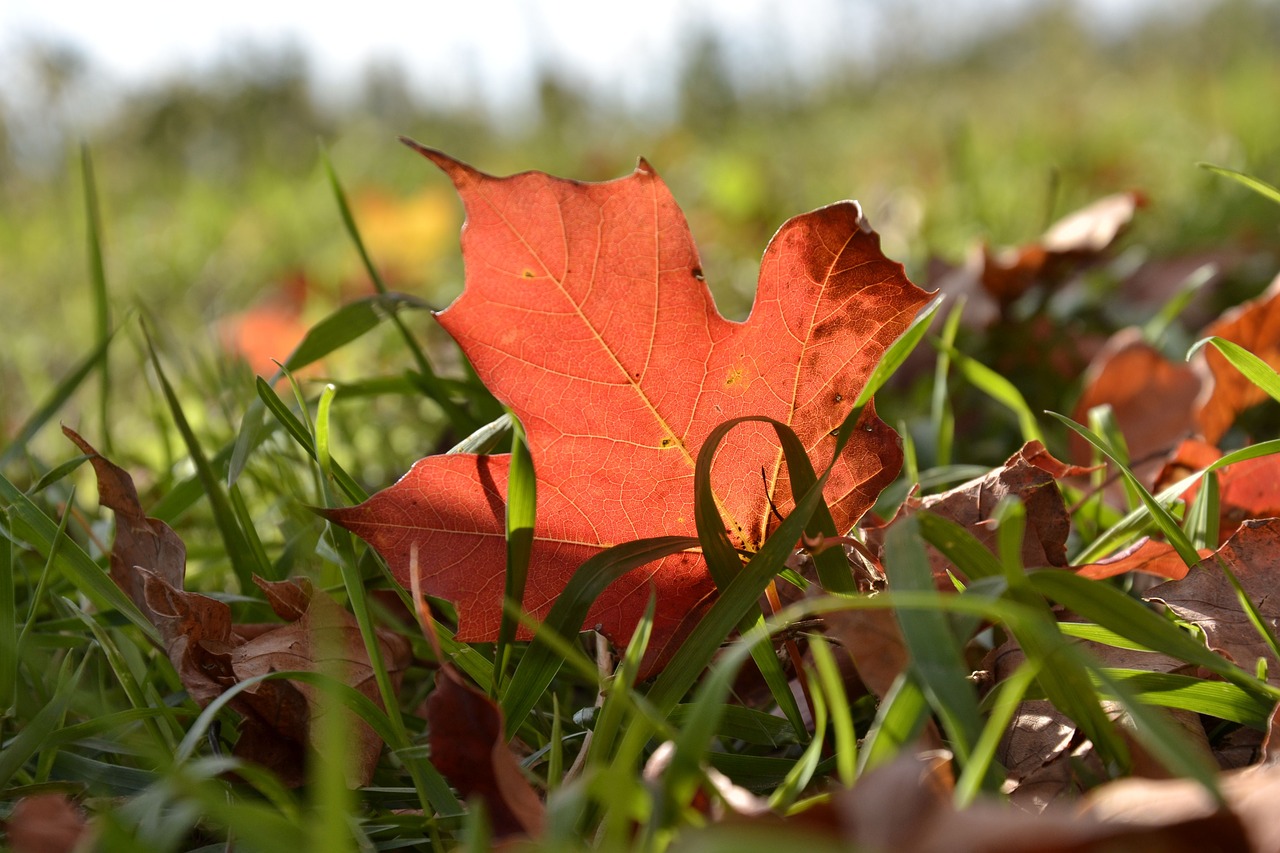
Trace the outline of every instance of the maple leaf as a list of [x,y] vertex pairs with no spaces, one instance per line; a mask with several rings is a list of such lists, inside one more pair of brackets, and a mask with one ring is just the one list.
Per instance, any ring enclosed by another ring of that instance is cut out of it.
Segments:
[[[831,462],[835,429],[848,414],[876,363],[929,297],[907,279],[901,265],[884,257],[856,202],[841,202],[792,219],[781,227],[765,251],[754,308],[745,323],[724,320],[714,306],[687,223],[668,189],[643,159],[632,175],[606,183],[579,183],[532,171],[506,178],[488,176],[439,152],[414,146],[451,178],[467,210],[462,245],[466,271],[465,292],[437,318],[458,343],[482,380],[523,421],[536,470],[538,509],[524,608],[541,619],[581,562],[613,544],[658,535],[694,535],[694,465],[703,440],[715,426],[741,415],[768,416],[794,428],[817,467]],[[327,517],[360,535],[383,555],[401,583],[408,585],[410,551],[418,547],[426,591],[456,603],[462,641],[493,640],[500,624],[505,559],[504,506],[509,456],[458,455],[421,459],[399,482],[357,507],[329,510]],[[646,671],[653,671],[708,604],[715,588],[700,555],[682,552],[636,570],[606,589],[586,617],[616,643],[627,640],[655,585],[658,603]],[[734,545],[753,552],[794,503],[780,450],[770,426],[748,422],[729,434],[712,468],[712,490]],[[900,439],[866,406],[853,439],[836,462],[824,493],[838,528],[849,530],[901,467]]]

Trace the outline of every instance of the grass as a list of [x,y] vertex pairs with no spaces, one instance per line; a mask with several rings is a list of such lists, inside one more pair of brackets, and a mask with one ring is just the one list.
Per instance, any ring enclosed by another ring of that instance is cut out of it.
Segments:
[[[486,849],[489,829],[482,809],[460,801],[430,761],[423,710],[439,659],[413,619],[410,597],[373,553],[308,509],[358,502],[430,448],[521,449],[522,435],[437,333],[424,331],[423,300],[395,292],[422,282],[388,280],[343,180],[421,183],[420,175],[379,171],[343,137],[312,178],[253,175],[241,207],[197,175],[167,204],[118,190],[137,168],[113,145],[80,152],[81,240],[50,217],[67,185],[48,185],[29,221],[5,217],[3,243],[30,285],[8,307],[26,323],[15,339],[17,385],[0,394],[6,444],[0,450],[0,819],[34,793],[67,792],[94,815],[101,846],[115,850],[282,849]],[[758,603],[804,534],[834,536],[820,497],[824,477],[778,428],[799,501],[778,532],[744,566],[724,538],[709,488],[710,455],[732,422],[702,448],[698,478],[699,541],[675,537],[622,544],[583,565],[530,644],[512,640],[523,614],[509,607],[497,645],[462,645],[449,634],[447,603],[439,603],[441,652],[501,707],[526,775],[546,794],[546,831],[529,849],[660,850],[686,843],[740,850],[775,849],[779,838],[763,831],[745,839],[693,806],[695,792],[724,808],[711,768],[784,814],[803,814],[905,752],[933,719],[957,761],[956,805],[999,794],[998,742],[1021,699],[1047,698],[1076,722],[1120,776],[1136,743],[1173,771],[1217,791],[1217,777],[1153,708],[1180,708],[1242,728],[1263,728],[1280,692],[1256,672],[1211,653],[1195,635],[1114,585],[1021,566],[1025,508],[1002,505],[994,554],[958,525],[925,513],[893,528],[885,554],[891,591],[858,596],[836,548],[816,568],[827,591],[767,614]],[[689,187],[694,234],[711,234],[707,259],[727,273],[718,295],[732,304],[752,283],[735,273],[782,219],[861,186],[915,270],[934,252],[961,253],[977,235],[1002,243],[1034,238],[1045,218],[1096,191],[1138,182],[1162,194],[1161,209],[1140,233],[1158,247],[1252,238],[1266,221],[1248,191],[1193,167],[1213,152],[1215,126],[1187,127],[1187,115],[1213,115],[1217,134],[1233,134],[1238,158],[1274,183],[1276,118],[1254,108],[1277,60],[1247,43],[1191,84],[1165,66],[1134,63],[1135,87],[1092,87],[1087,131],[1077,121],[1085,102],[1068,99],[1057,117],[1033,110],[1006,73],[989,74],[978,55],[955,61],[953,102],[933,100],[934,77],[914,70],[895,80],[849,81],[814,102],[790,106],[785,129],[746,108],[724,120],[743,131],[685,153],[687,128],[641,133],[673,187]],[[106,575],[111,529],[82,456],[55,435],[59,419],[78,427],[137,477],[146,510],[176,528],[188,549],[187,587],[229,604],[237,622],[265,621],[271,614],[252,578],[307,577],[351,610],[381,704],[325,672],[278,671],[243,682],[202,710],[186,694],[152,624]],[[941,486],[960,463],[990,465],[1031,437],[1057,444],[1070,428],[1030,404],[1032,374],[995,368],[989,343],[960,328],[959,310],[932,308],[947,320],[932,350],[920,323],[886,359],[880,400],[899,413],[924,464],[917,480]],[[641,629],[615,666],[577,635],[585,611],[608,582],[631,568],[699,543],[722,587],[718,601],[655,681],[635,681],[648,636]],[[270,380],[216,357],[191,313],[248,301],[247,283],[303,259],[321,285],[306,337]],[[320,698],[307,783],[295,789],[233,753],[238,693],[281,678],[310,685]],[[847,691],[832,649],[808,620],[835,612],[884,608],[894,611],[912,661],[882,700]],[[1081,500],[1073,558],[1097,559],[1154,524],[1190,561],[1217,512],[1210,504],[1179,518],[1168,508],[1185,483],[1153,496],[1133,480],[1136,509],[1119,518]],[[1167,654],[1215,673],[1214,681],[1105,667],[1079,649],[1077,638]],[[1027,661],[994,692],[983,694],[969,678],[975,628],[1018,639]],[[531,489],[509,519],[508,599],[519,601],[532,502],[530,470],[512,466],[513,485]],[[370,784],[349,790],[350,725],[342,709],[364,720],[386,744]],[[770,637],[808,633],[807,699],[796,700]],[[935,592],[925,542],[945,554],[967,579],[956,595]],[[500,140],[487,167],[562,168],[555,157],[587,159],[581,149],[514,164],[512,140]],[[414,658],[397,686],[376,630],[401,634]],[[1270,393],[1276,373],[1217,339],[1209,341]],[[448,297],[452,262],[435,256],[424,267],[434,305]],[[46,302],[70,280],[87,280],[88,296],[64,315]],[[641,773],[660,742],[674,742],[673,759],[655,779]],[[338,280],[363,273],[372,292],[341,301]],[[789,163],[767,155],[809,135],[808,154]],[[1132,721],[1132,742],[1101,708],[1119,701]],[[1087,76],[1077,56],[1057,69],[1067,90]],[[1213,468],[1276,450],[1266,442],[1231,453]],[[1020,63],[1027,48],[1006,44],[984,61]],[[1004,120],[980,120],[976,103],[1009,103]],[[848,103],[858,97],[875,106],[875,120],[856,120]],[[1100,453],[1123,460],[1108,437],[1083,430]],[[272,250],[257,227],[297,231]],[[163,283],[172,278],[190,285],[195,310]],[[77,244],[88,245],[88,274],[68,264]],[[766,687],[749,701],[743,672],[757,672]],[[1052,606],[1065,605],[1084,621],[1059,625]],[[924,218],[911,225],[900,211],[923,199]],[[213,280],[240,266],[225,297]],[[1056,408],[1068,411],[1070,389],[1057,388]],[[281,224],[301,199],[306,214]]]

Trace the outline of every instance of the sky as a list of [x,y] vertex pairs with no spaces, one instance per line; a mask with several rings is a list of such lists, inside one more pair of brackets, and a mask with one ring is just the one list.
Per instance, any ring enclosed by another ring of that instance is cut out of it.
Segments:
[[[911,32],[902,22],[923,21],[933,40],[959,38],[1026,11],[1040,0],[650,0],[639,3],[605,0],[418,0],[414,3],[373,0],[339,4],[297,0],[219,0],[201,3],[81,0],[0,0],[0,99],[21,100],[25,84],[13,61],[22,45],[37,42],[72,45],[84,53],[104,87],[140,84],[168,74],[198,72],[247,45],[265,49],[287,44],[305,51],[322,92],[348,94],[370,64],[399,65],[418,93],[443,104],[479,98],[498,110],[519,103],[532,92],[534,68],[547,64],[633,107],[670,96],[678,68],[678,51],[696,33],[710,28],[724,40],[730,65],[749,86],[753,77],[781,74],[799,82],[817,77],[838,61],[875,63],[884,32]],[[1157,8],[1191,9],[1206,6],[1206,0],[1073,0],[1084,20],[1110,30]]]

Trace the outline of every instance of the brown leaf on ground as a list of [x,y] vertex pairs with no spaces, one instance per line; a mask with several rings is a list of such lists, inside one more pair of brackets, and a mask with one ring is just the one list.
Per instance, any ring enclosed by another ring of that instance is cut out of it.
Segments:
[[[1151,485],[1167,453],[1194,430],[1193,414],[1195,401],[1201,390],[1201,379],[1189,364],[1172,362],[1143,339],[1139,329],[1129,328],[1116,333],[1087,368],[1084,379],[1084,389],[1071,417],[1079,423],[1088,424],[1088,411],[1098,405],[1109,404],[1127,445],[1133,471],[1146,486]],[[1091,460],[1091,445],[1073,432],[1068,438],[1072,459],[1080,464]]]
[[[284,623],[233,625],[229,608],[221,601],[173,588],[155,575],[147,579],[148,598],[175,668],[193,700],[203,707],[234,684],[271,672],[297,670],[323,673],[340,679],[383,707],[358,625],[349,612],[304,580],[271,582],[255,579]],[[315,686],[272,678],[240,692],[229,704],[244,717],[234,754],[275,770],[286,784],[296,786],[305,782],[307,748],[319,695]],[[365,721],[352,718],[350,785],[368,784],[384,744]],[[410,657],[409,645],[400,634],[378,631],[384,663],[397,686]]]
[[905,668],[910,659],[896,616],[892,610],[885,608],[834,611],[824,616],[826,634],[845,655],[854,668],[863,685],[879,699],[883,699],[896,678]]
[[[1269,826],[1253,826],[1265,808],[1275,809],[1262,798],[1273,792],[1271,779],[1261,778],[1223,779],[1230,810],[1215,809],[1210,798],[1184,794],[1182,781],[1127,780],[1098,787],[1080,809],[1056,808],[1037,815],[984,799],[959,812],[952,804],[949,753],[928,752],[915,755],[906,754],[865,774],[851,790],[834,792],[830,800],[785,819],[771,816],[744,823],[715,826],[689,837],[677,850],[722,849],[704,841],[746,826],[764,828],[782,825],[793,831],[787,836],[793,845],[804,830],[816,841],[836,842],[861,850],[901,853],[1113,853],[1204,853],[1208,851],[1273,850]],[[1178,808],[1154,804],[1144,813],[1142,803],[1167,792]],[[1129,790],[1146,790],[1144,796],[1128,797]]]
[[[1170,543],[1144,537],[1125,549],[1105,559],[1093,563],[1072,567],[1083,577],[1098,580],[1117,576],[1134,570],[1174,580],[1184,578],[1190,569]],[[1212,549],[1200,549],[1199,554],[1203,558],[1213,554]]]
[[465,681],[451,665],[445,663],[436,676],[436,687],[427,702],[427,720],[432,763],[464,798],[478,798],[483,802],[490,819],[495,839],[518,835],[539,836],[545,822],[545,809],[537,794],[524,776],[503,735],[503,719],[501,711],[491,699]]
[[180,588],[183,584],[185,569],[185,544],[165,522],[146,516],[131,476],[123,469],[103,457],[84,439],[70,427],[62,426],[63,433],[88,456],[96,474],[101,505],[112,509],[116,516],[116,533],[110,557],[110,574],[113,580],[147,616],[151,616],[145,601],[144,578],[135,568],[141,568],[161,576],[171,585]]
[[[270,672],[293,670],[327,673],[356,689],[381,707],[381,698],[355,617],[327,596],[313,591],[307,580],[272,582],[254,578],[283,624],[234,624],[229,605],[214,598],[184,590],[185,546],[167,524],[145,516],[130,475],[97,453],[81,436],[64,427],[65,434],[90,457],[98,478],[101,504],[115,511],[117,522],[111,562],[113,580],[131,596],[159,631],[167,654],[192,700],[202,708],[239,682]],[[296,786],[305,782],[307,748],[318,694],[311,685],[270,678],[236,695],[229,704],[243,716],[235,754],[276,771],[287,785]],[[384,744],[366,723],[354,718],[349,781],[354,787],[368,784]],[[387,669],[396,685],[410,658],[410,648],[403,636],[379,629],[378,636]]]
[[[1226,541],[1244,520],[1267,518],[1280,516],[1280,453],[1237,462],[1216,471],[1219,485],[1219,544]],[[1204,442],[1192,439],[1181,443],[1158,477],[1157,485],[1162,488],[1216,461],[1222,454],[1217,448]],[[1189,504],[1194,500],[1200,485],[1197,481],[1180,496]]]
[[1231,584],[1217,562],[1222,559],[1235,574],[1248,597],[1273,633],[1280,627],[1280,598],[1274,594],[1280,581],[1280,519],[1246,520],[1215,556],[1201,561],[1182,579],[1164,583],[1149,590],[1143,598],[1166,603],[1179,617],[1203,629],[1210,648],[1225,654],[1246,669],[1252,670],[1257,660],[1262,657],[1268,661],[1269,680],[1275,683],[1280,674],[1280,664],[1248,619]]
[[[1239,414],[1248,408],[1269,399],[1266,394],[1238,371],[1211,345],[1200,352],[1196,359],[1203,359],[1212,377],[1212,383],[1201,401],[1196,416],[1202,435],[1207,442],[1216,444],[1230,428]],[[1218,336],[1242,346],[1274,368],[1280,368],[1280,277],[1277,278],[1262,295],[1227,312],[1201,332],[1201,337]]]
[[993,251],[984,246],[981,279],[984,288],[1002,306],[1007,306],[1036,284],[1058,281],[1107,250],[1132,219],[1137,209],[1145,204],[1145,198],[1138,192],[1126,192],[1104,197],[1062,218],[1052,225],[1038,241],[1018,248]]
[[85,815],[66,795],[59,793],[47,793],[25,797],[18,800],[5,824],[6,840],[13,853],[69,853],[77,849],[88,849],[89,828]]
[[[1019,497],[1027,510],[1027,532],[1023,542],[1022,559],[1026,567],[1066,567],[1066,542],[1070,527],[1070,520],[1055,478],[1081,473],[1084,469],[1066,465],[1050,455],[1038,440],[1028,443],[1006,461],[1002,467],[939,495],[919,499],[911,498],[904,504],[897,517],[884,526],[866,529],[867,540],[874,548],[882,549],[887,527],[900,519],[923,509],[962,525],[981,542],[994,551],[995,532],[988,523],[992,513],[1001,500],[1011,495]],[[953,589],[946,570],[960,573],[945,557],[930,546],[928,554],[935,580],[941,590]]]

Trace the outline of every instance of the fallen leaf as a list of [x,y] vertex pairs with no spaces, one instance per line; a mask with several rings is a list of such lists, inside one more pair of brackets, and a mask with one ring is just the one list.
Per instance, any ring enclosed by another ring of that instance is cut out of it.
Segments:
[[[1084,577],[1097,580],[1113,577],[1132,571],[1137,571],[1177,581],[1187,575],[1189,568],[1173,546],[1167,542],[1144,537],[1129,547],[1103,560],[1074,567],[1076,573]],[[1213,554],[1212,549],[1200,549],[1199,553],[1202,558]]]
[[[1071,416],[1079,423],[1087,425],[1090,408],[1104,404],[1110,405],[1117,425],[1124,437],[1132,470],[1145,485],[1150,486],[1169,452],[1195,429],[1193,416],[1194,405],[1202,387],[1201,379],[1190,365],[1171,361],[1144,340],[1140,329],[1128,328],[1115,334],[1087,368],[1084,378],[1084,389]],[[1074,432],[1068,437],[1072,460],[1086,464],[1092,457],[1091,446]]]
[[1170,581],[1150,589],[1143,598],[1164,603],[1180,617],[1202,629],[1210,648],[1225,654],[1242,667],[1251,670],[1261,657],[1268,663],[1268,680],[1274,683],[1280,678],[1279,663],[1246,615],[1231,584],[1219,564],[1220,559],[1233,571],[1245,592],[1273,633],[1280,627],[1280,599],[1274,594],[1280,579],[1280,518],[1245,521],[1214,556],[1201,561],[1181,580]]
[[[337,678],[383,706],[362,636],[353,616],[325,594],[313,591],[307,580],[271,582],[254,578],[283,624],[235,624],[226,602],[184,590],[185,546],[165,523],[145,516],[130,474],[103,457],[79,435],[64,426],[64,433],[90,457],[98,478],[100,501],[116,513],[117,531],[112,550],[112,579],[131,595],[158,630],[168,656],[191,699],[203,708],[235,684],[269,672],[296,670],[320,672]],[[297,786],[306,781],[306,761],[314,712],[319,705],[315,686],[272,678],[241,691],[229,705],[243,716],[234,754],[274,770],[286,785]],[[384,743],[364,721],[353,717],[349,784],[359,786],[369,783]],[[410,658],[410,647],[402,635],[378,629],[377,633],[386,668],[397,686]]]
[[[1214,347],[1208,346],[1196,355],[1197,360],[1202,358],[1212,376],[1212,382],[1198,409],[1196,416],[1203,438],[1211,444],[1217,444],[1244,410],[1271,398],[1237,370]],[[1202,331],[1200,337],[1217,336],[1241,345],[1275,369],[1280,367],[1280,275],[1262,295],[1229,311]]]
[[[418,148],[452,179],[468,212],[463,241],[467,288],[439,317],[496,397],[511,407],[525,427],[537,475],[538,513],[524,606],[536,619],[544,616],[580,563],[619,542],[659,535],[694,535],[694,462],[708,432],[731,417],[767,415],[794,428],[819,468],[830,462],[834,430],[848,413],[877,361],[928,298],[881,251],[857,204],[845,201],[793,219],[780,228],[764,254],[755,306],[745,323],[728,322],[715,310],[686,222],[666,187],[643,160],[631,177],[590,185],[535,173],[493,178],[435,151]],[[360,535],[385,557],[399,581],[407,585],[410,550],[418,547],[426,590],[457,605],[460,641],[494,640],[500,623],[505,559],[504,506],[509,456],[454,455],[421,459],[398,483],[357,507],[327,511],[327,517]],[[625,643],[656,586],[657,610],[644,674],[658,668],[709,603],[715,588],[700,555],[683,552],[631,572],[598,598],[583,624],[596,625],[615,643]],[[747,422],[728,435],[712,469],[712,488],[734,544],[753,552],[794,503],[773,429]],[[869,404],[825,491],[838,529],[850,529],[901,467],[900,440]]]
[[[1071,523],[1055,479],[1079,474],[1089,470],[1063,463],[1048,453],[1040,442],[1032,441],[1025,445],[999,468],[941,494],[918,499],[910,498],[904,503],[897,516],[887,524],[865,529],[867,543],[881,550],[888,527],[898,520],[922,510],[944,517],[964,527],[994,553],[996,534],[990,523],[991,513],[1008,496],[1017,496],[1026,508],[1027,529],[1022,548],[1022,560],[1025,567],[1066,567],[1066,543]],[[936,583],[943,590],[955,589],[946,572],[963,573],[930,545],[927,550]]]
[[[157,625],[165,638],[169,656],[193,700],[203,707],[234,684],[271,672],[299,670],[323,673],[352,686],[382,708],[382,702],[359,628],[351,614],[305,580],[270,582],[255,578],[283,624],[233,624],[229,608],[224,603],[202,595],[175,589],[154,575],[147,578],[148,603],[161,618]],[[273,769],[288,786],[305,783],[308,746],[313,746],[311,724],[320,700],[316,686],[272,678],[241,691],[229,704],[244,717],[234,754]],[[365,721],[352,717],[351,762],[348,781],[354,788],[369,783],[384,744]],[[378,637],[387,671],[397,687],[410,658],[409,644],[400,634],[378,630]]]
[[69,853],[77,849],[89,849],[83,845],[90,833],[85,815],[66,795],[58,793],[44,793],[21,798],[15,804],[5,824],[6,839],[13,853]]
[[[1280,455],[1273,454],[1241,461],[1221,468],[1215,472],[1219,487],[1219,543],[1226,541],[1244,520],[1280,516]],[[1215,446],[1193,439],[1181,443],[1173,455],[1166,463],[1157,481],[1157,486],[1163,488],[1216,461],[1222,454]],[[1200,487],[1197,481],[1180,496],[1188,505],[1195,499]]]
[[[290,354],[308,333],[309,327],[301,318],[309,287],[307,277],[299,272],[286,277],[276,285],[266,299],[254,307],[219,319],[216,329],[222,350],[229,355],[243,360],[255,375],[270,377],[278,371],[278,363],[284,363]],[[303,368],[303,372],[315,372],[319,366],[314,364]]]
[[141,568],[158,575],[174,586],[181,587],[184,579],[186,560],[185,544],[168,525],[157,519],[147,517],[141,507],[137,491],[131,476],[123,469],[103,457],[75,431],[63,425],[62,432],[89,457],[97,479],[100,504],[114,511],[116,518],[116,531],[110,556],[110,574],[113,580],[149,617],[153,617],[145,602],[144,575],[135,570]]
[[[832,842],[860,850],[914,853],[1112,853],[1201,853],[1205,851],[1273,851],[1271,826],[1254,827],[1253,820],[1265,820],[1264,811],[1274,812],[1274,802],[1263,799],[1273,791],[1271,779],[1223,779],[1231,809],[1214,809],[1211,798],[1179,780],[1126,780],[1101,786],[1081,809],[1057,808],[1035,815],[990,799],[980,799],[961,811],[952,805],[949,755],[932,752],[912,755],[907,753],[865,774],[852,789],[833,792],[829,799],[785,818],[768,816],[713,826],[699,833],[691,833],[672,850],[719,850],[736,848],[713,842],[718,838],[765,839],[765,831],[780,825],[790,831],[783,838],[793,846],[809,837],[817,844]],[[1141,804],[1168,791],[1172,807],[1163,803],[1144,812]],[[743,826],[760,835],[743,836]],[[1129,791],[1144,792],[1137,796],[1127,796]]]
[[500,708],[488,697],[465,681],[452,665],[444,664],[436,675],[436,687],[427,700],[427,723],[432,763],[464,798],[477,798],[483,802],[496,840],[519,834],[535,837],[541,834],[545,821],[545,809],[537,794],[524,776],[503,735],[503,718]]

